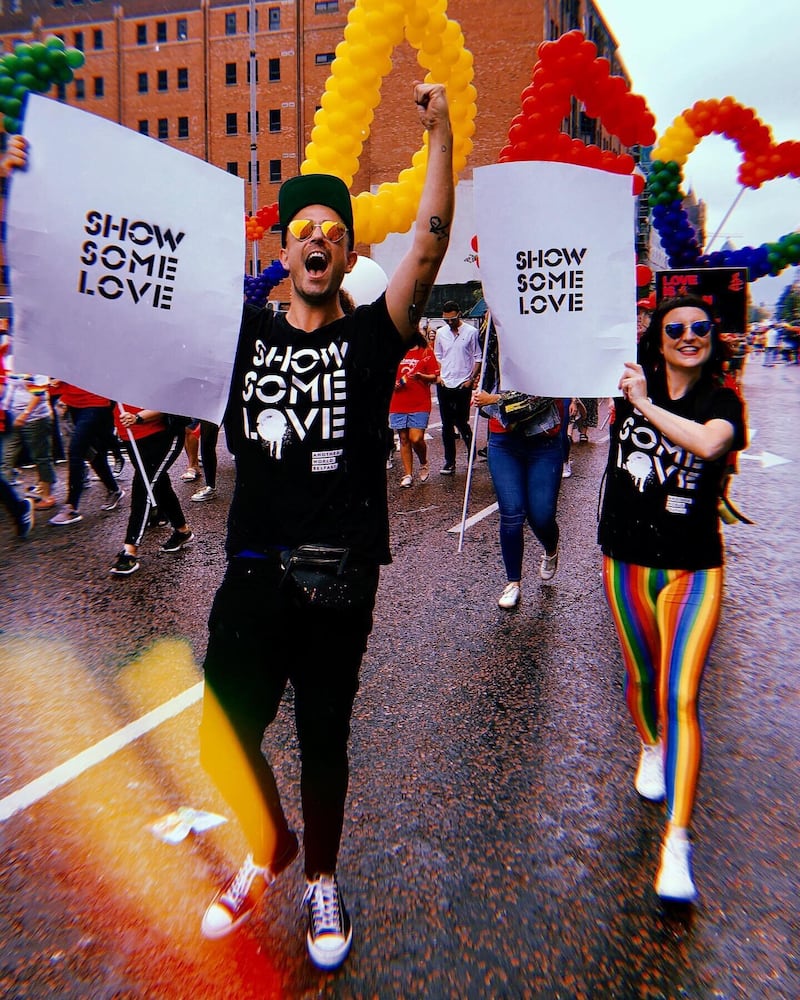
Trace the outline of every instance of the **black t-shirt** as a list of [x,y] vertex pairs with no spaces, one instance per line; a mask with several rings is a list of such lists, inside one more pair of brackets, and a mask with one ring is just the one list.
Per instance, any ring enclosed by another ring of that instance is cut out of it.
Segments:
[[[717,506],[726,460],[705,461],[671,441],[651,424],[626,400],[617,398],[614,424],[612,428],[598,540],[604,554],[623,562],[649,567],[695,570],[722,566],[723,553]],[[742,403],[733,389],[696,384],[683,398],[671,400],[665,392],[653,393],[653,403],[671,412],[703,424],[714,418],[724,419],[734,426],[733,451],[743,448],[745,435]]]
[[283,314],[245,306],[224,425],[229,449],[235,457],[236,483],[229,515],[226,550],[229,557],[310,543],[349,546],[354,557],[376,563],[390,562],[385,464],[388,409],[398,364],[406,348],[388,313],[383,295],[378,301],[313,332],[293,328]]

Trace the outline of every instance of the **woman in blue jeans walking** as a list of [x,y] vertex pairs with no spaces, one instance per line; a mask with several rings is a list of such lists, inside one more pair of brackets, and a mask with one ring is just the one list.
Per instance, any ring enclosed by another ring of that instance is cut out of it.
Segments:
[[562,400],[551,400],[541,413],[524,423],[511,424],[502,417],[500,404],[504,394],[500,392],[488,392],[481,389],[474,393],[473,401],[489,418],[488,463],[498,502],[500,514],[500,545],[508,583],[498,599],[498,606],[507,609],[516,607],[521,598],[522,567],[526,521],[544,549],[539,570],[540,578],[546,582],[553,578],[557,570],[559,549],[559,529],[556,517],[557,500],[562,477],[563,453],[560,429],[564,415]]

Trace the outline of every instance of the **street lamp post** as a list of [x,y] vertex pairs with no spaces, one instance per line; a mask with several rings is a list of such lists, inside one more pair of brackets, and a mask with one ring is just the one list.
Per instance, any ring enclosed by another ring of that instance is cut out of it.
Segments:
[[[249,0],[249,32],[250,122],[250,178],[251,200],[251,215],[256,216],[258,209],[258,199],[257,195],[258,181],[257,120],[256,77],[257,62],[256,57],[256,0]],[[251,273],[254,277],[258,272],[259,242],[253,240],[252,249]]]

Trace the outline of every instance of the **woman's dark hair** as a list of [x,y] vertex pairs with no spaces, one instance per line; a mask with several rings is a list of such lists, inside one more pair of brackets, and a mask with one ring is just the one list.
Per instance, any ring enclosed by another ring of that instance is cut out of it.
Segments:
[[407,346],[410,348],[414,347],[425,348],[429,346],[428,340],[418,327],[412,334]]
[[712,322],[711,339],[711,353],[709,359],[702,368],[701,380],[719,380],[723,372],[724,351],[719,336],[717,317],[713,305],[696,295],[679,295],[662,300],[653,311],[649,324],[638,345],[638,359],[649,377],[656,376],[663,381],[664,375],[664,367],[662,349],[663,324],[665,316],[675,309],[691,307],[703,311]]

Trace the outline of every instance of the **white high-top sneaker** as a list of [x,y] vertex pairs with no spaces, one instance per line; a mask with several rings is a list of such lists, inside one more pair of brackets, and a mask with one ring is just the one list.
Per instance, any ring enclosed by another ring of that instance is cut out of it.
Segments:
[[661,741],[654,745],[643,744],[634,784],[639,795],[651,801],[662,801],[665,797],[666,793],[663,758],[663,749]]
[[662,846],[660,863],[655,882],[655,891],[662,899],[687,903],[693,902],[697,897],[697,891],[691,874],[691,844],[686,833],[673,830],[666,835]]

